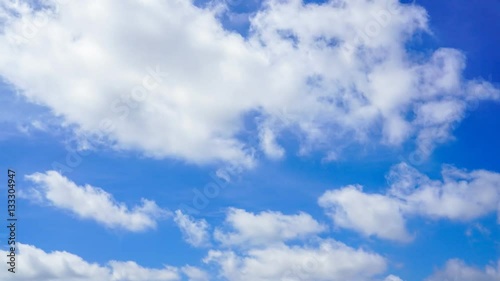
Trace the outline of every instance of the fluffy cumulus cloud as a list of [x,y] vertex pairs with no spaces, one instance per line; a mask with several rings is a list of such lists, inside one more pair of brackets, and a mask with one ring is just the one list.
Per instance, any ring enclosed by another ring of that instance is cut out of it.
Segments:
[[158,219],[169,215],[169,212],[158,207],[155,202],[146,199],[142,199],[142,204],[129,208],[124,204],[113,199],[112,195],[108,193],[100,188],[89,185],[79,186],[56,171],[48,171],[44,173],[35,173],[25,177],[36,185],[25,195],[38,201],[45,202],[57,208],[69,211],[81,218],[93,220],[110,228],[117,228],[132,231],[141,231],[156,227]]
[[393,0],[374,0],[328,1],[322,4],[305,4],[299,0],[266,0],[250,20],[250,34],[246,37],[224,29],[219,18],[222,9],[196,7],[192,1],[145,1],[93,0],[84,5],[75,1],[45,0],[36,5],[29,1],[6,0],[0,6],[0,74],[4,80],[13,85],[28,101],[45,106],[62,121],[61,125],[72,129],[78,134],[117,149],[134,149],[153,157],[172,157],[195,163],[221,161],[250,166],[255,162],[250,143],[240,137],[243,130],[247,130],[245,118],[254,115],[261,150],[271,158],[280,158],[285,154],[278,142],[280,133],[292,129],[298,136],[304,154],[313,149],[330,150],[347,139],[363,143],[371,136],[386,144],[397,145],[415,136],[419,148],[427,154],[437,142],[447,141],[453,124],[461,119],[470,102],[498,98],[498,90],[479,80],[466,80],[461,76],[466,63],[463,54],[454,49],[438,49],[429,56],[412,56],[404,46],[415,34],[428,31],[428,16],[422,7]]
[[[17,243],[18,251],[16,260],[21,267],[17,268],[15,275],[5,270],[0,273],[0,278],[23,281],[63,281],[155,281],[182,280],[193,281],[226,280],[230,281],[247,280],[257,281],[276,280],[373,281],[402,281],[398,277],[391,275],[383,279],[383,275],[387,268],[387,262],[384,257],[376,253],[363,249],[356,249],[331,239],[317,239],[316,241],[302,245],[270,244],[251,247],[242,251],[233,249],[220,249],[216,247],[208,251],[203,261],[209,270],[189,265],[181,267],[165,266],[161,268],[146,268],[133,261],[110,261],[103,265],[86,261],[77,255],[63,251],[46,252],[32,245]],[[6,256],[9,252],[0,250],[1,255]]]
[[[365,249],[356,249],[332,239],[324,239],[317,236],[318,233],[325,232],[327,228],[305,213],[301,213],[294,215],[285,215],[279,212],[266,211],[257,214],[233,208],[227,212],[224,226],[216,228],[214,235],[216,244],[208,253],[203,261],[209,266],[215,265],[218,276],[225,280],[231,281],[248,280],[256,281],[287,280],[363,281],[383,280],[382,274],[386,271],[387,261],[383,256]],[[391,281],[400,279],[386,279],[396,277],[391,275],[384,280]]]
[[285,215],[279,212],[273,212],[269,211],[256,214],[240,209],[231,208],[228,212],[225,220],[227,231],[222,228],[215,229],[214,238],[226,246],[249,246],[268,245],[289,240],[304,238],[321,232],[325,230],[325,226],[319,223],[313,218],[309,214],[301,213],[294,215]]
[[405,241],[409,240],[410,236],[407,232],[403,215],[400,210],[400,202],[392,198],[377,194],[371,194],[363,193],[361,186],[348,186],[340,189],[328,191],[323,194],[318,201],[320,206],[326,209],[328,213],[332,218],[336,226],[355,230],[367,236],[376,235],[382,238]]
[[318,246],[290,246],[280,245],[250,250],[240,255],[232,251],[211,250],[208,254],[204,262],[217,264],[220,269],[220,275],[230,281],[246,280],[259,281],[283,280],[354,281],[374,280],[374,276],[381,274],[385,271],[387,265],[385,259],[377,254],[349,247],[339,242],[324,239]]
[[438,271],[424,281],[492,281],[496,281],[500,280],[500,259],[496,265],[489,265],[482,269],[474,267],[467,265],[464,261],[457,259],[452,259],[447,262],[444,269]]
[[[111,261],[107,264],[103,266],[96,263],[91,263],[84,260],[79,256],[63,251],[54,251],[49,253],[30,245],[18,243],[19,253],[17,257],[18,264],[21,265],[14,274],[5,270],[0,271],[0,276],[1,280],[30,281],[34,280],[41,281],[142,281],[146,280],[155,281],[167,281],[182,280],[180,270],[174,267],[168,266],[159,269],[147,268],[143,267],[132,261],[123,262],[117,261]],[[5,257],[9,252],[0,249],[0,254]]]
[[470,221],[496,211],[500,211],[500,174],[493,172],[482,170],[467,171],[458,169],[452,166],[444,166],[442,172],[442,180],[432,180],[404,162],[393,167],[387,177],[390,183],[390,187],[385,194],[364,193],[360,186],[349,186],[325,192],[319,199],[319,203],[332,218],[336,226],[354,230],[368,236],[373,235],[387,239],[405,241],[409,238],[405,225],[406,218],[410,216],[420,216],[435,219],[448,219],[456,221]]
[[442,180],[432,180],[421,174],[413,168],[405,164],[399,164],[393,168],[388,178],[392,183],[388,194],[405,202],[404,205],[405,212],[414,213],[433,218],[446,218],[458,221],[469,221],[498,210],[500,206],[500,173],[483,170],[466,171],[450,166],[444,166],[442,170]]
[[210,237],[208,231],[209,227],[208,223],[204,220],[196,220],[189,216],[184,214],[178,209],[175,213],[174,221],[178,226],[182,233],[186,242],[195,247],[199,247],[208,245]]
[[[218,232],[218,237],[201,261],[206,268],[187,265],[180,267],[166,266],[162,268],[146,268],[133,261],[110,261],[103,265],[86,261],[74,254],[63,251],[46,252],[34,246],[17,243],[18,251],[16,259],[20,266],[13,280],[66,281],[142,281],[147,280],[156,281],[179,280],[197,281],[220,280],[236,281],[241,280],[263,281],[270,280],[380,281],[402,281],[397,276],[389,275],[384,280],[384,274],[387,269],[387,260],[379,254],[363,248],[354,248],[330,238],[320,238],[313,235],[325,229],[308,214],[288,215],[270,211],[255,214],[238,209],[230,209],[226,215],[226,223],[230,223],[235,232],[231,233]],[[186,242],[197,247],[207,240],[207,222],[198,221],[177,211],[174,219],[187,237]],[[312,238],[297,244],[289,239],[304,238],[308,236]],[[0,278],[10,276],[8,271],[0,272]],[[9,252],[0,250],[0,254],[6,256]]]

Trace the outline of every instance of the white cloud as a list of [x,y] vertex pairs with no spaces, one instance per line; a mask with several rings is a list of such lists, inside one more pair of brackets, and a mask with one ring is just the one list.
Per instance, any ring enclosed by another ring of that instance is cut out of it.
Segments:
[[[283,243],[275,243],[271,240],[264,244],[252,245],[245,249],[240,248],[236,250],[231,247],[222,249],[216,248],[209,250],[203,261],[212,274],[202,268],[186,265],[181,267],[165,266],[161,268],[147,268],[139,265],[133,261],[120,261],[112,260],[103,265],[86,261],[74,254],[63,251],[46,252],[33,246],[20,243],[16,244],[18,251],[16,255],[17,266],[15,275],[5,270],[0,273],[0,279],[27,281],[35,280],[40,281],[163,281],[172,280],[209,281],[213,273],[227,281],[248,280],[256,281],[281,280],[369,281],[382,280],[381,274],[385,273],[387,266],[387,262],[385,258],[378,254],[362,248],[356,249],[334,240],[316,238],[305,243],[290,245]],[[401,281],[390,274],[384,281]],[[306,214],[295,216],[299,222],[308,222],[299,217]],[[0,250],[0,255],[6,256],[9,252]],[[291,216],[286,220],[295,218]]]
[[[144,268],[131,261],[126,262],[110,261],[107,265],[103,266],[96,263],[91,263],[84,260],[79,256],[63,251],[55,251],[48,253],[31,245],[16,243],[20,253],[16,257],[18,265],[14,274],[5,270],[0,270],[0,279],[4,280],[23,281],[30,281],[34,280],[41,281],[142,281],[146,280],[151,281],[161,281],[180,280],[180,276],[177,269],[169,266],[159,269]],[[9,253],[0,249],[0,255],[4,257]]]
[[208,273],[196,267],[190,266],[185,266],[180,270],[188,277],[188,281],[210,281]]
[[[378,254],[362,248],[356,249],[334,240],[320,238],[316,234],[325,231],[325,227],[312,218],[309,214],[301,213],[294,215],[285,215],[279,212],[264,211],[256,214],[239,209],[231,208],[227,213],[225,224],[231,231],[224,232],[221,227],[216,229],[214,236],[221,244],[210,250],[203,261],[209,265],[216,265],[219,277],[229,281],[269,281],[273,280],[294,281],[310,280],[347,281],[379,281],[383,279],[381,275],[386,271],[387,265],[386,259]],[[383,281],[402,281],[394,276],[390,275]]]
[[155,202],[146,199],[142,199],[142,204],[129,209],[125,204],[117,202],[113,199],[112,195],[101,189],[90,185],[79,186],[62,175],[55,171],[48,171],[45,173],[36,173],[26,176],[26,178],[36,184],[35,191],[37,201],[42,201],[47,202],[55,207],[69,211],[84,219],[91,219],[110,228],[119,228],[131,231],[141,231],[156,227],[156,220],[167,215],[168,212],[158,207]]
[[[481,99],[498,99],[498,90],[488,83],[473,80],[467,81],[461,76],[466,60],[458,50],[439,49],[431,56],[418,61],[405,50],[405,44],[416,32],[427,32],[427,13],[417,5],[401,4],[396,0],[367,0],[334,1],[323,4],[304,4],[297,0],[284,1],[270,0],[251,18],[249,38],[223,29],[215,10],[196,8],[191,1],[170,1],[150,0],[145,2],[101,1],[94,0],[85,5],[72,1],[46,0],[46,10],[35,10],[24,1],[9,0],[1,2],[0,75],[32,102],[46,106],[64,121],[63,126],[73,126],[78,134],[106,141],[113,148],[139,150],[152,157],[173,157],[196,163],[223,161],[248,166],[253,165],[253,156],[245,150],[248,144],[237,136],[244,128],[243,117],[252,112],[259,112],[258,123],[263,123],[276,135],[286,129],[296,132],[305,153],[313,149],[330,151],[347,140],[362,142],[373,139],[373,127],[383,127],[381,141],[395,146],[417,135],[421,150],[430,150],[436,141],[440,142],[449,138],[452,125],[460,120],[468,103]],[[269,131],[257,132],[263,140],[261,150],[273,157],[279,157],[285,152],[273,142]],[[13,40],[16,36],[25,36],[18,44]],[[414,111],[417,118],[409,118]]]
[[500,209],[500,174],[483,170],[476,170],[469,172],[450,166],[444,166],[442,172],[442,180],[432,180],[406,164],[402,163],[393,167],[387,177],[391,184],[386,194],[364,193],[361,186],[347,186],[339,189],[325,192],[320,198],[318,202],[332,218],[336,226],[351,229],[366,235],[374,235],[385,239],[405,241],[410,240],[405,224],[407,217],[414,216],[420,216],[433,219],[449,219],[455,221],[470,221],[496,211]]
[[112,269],[110,280],[131,281],[141,281],[145,280],[152,281],[175,280],[179,279],[178,269],[174,267],[168,266],[162,269],[155,269],[145,268],[140,266],[136,263],[132,261],[124,262],[110,261],[108,266]]
[[492,281],[496,281],[500,280],[500,259],[496,265],[490,265],[486,266],[483,270],[478,268],[467,265],[464,261],[457,259],[450,259],[446,264],[445,268],[435,273],[430,277],[425,280],[428,281]]
[[259,136],[260,140],[260,145],[263,151],[269,158],[274,159],[279,159],[283,157],[285,153],[284,149],[276,143],[275,134],[268,128],[263,128],[265,129],[261,129]]
[[405,212],[417,214],[433,218],[445,218],[458,221],[469,221],[496,211],[500,205],[500,174],[493,172],[482,170],[476,170],[469,172],[458,169],[452,166],[444,166],[442,172],[442,180],[432,180],[425,176],[406,164],[399,164],[394,167],[391,172],[389,177],[392,182],[389,194],[404,201]]
[[402,279],[398,277],[393,275],[391,275],[387,276],[384,280],[385,281],[403,281]]
[[209,225],[205,220],[196,220],[187,215],[183,214],[179,209],[175,213],[174,220],[183,234],[184,238],[187,242],[193,246],[198,247],[207,246],[209,243],[209,239],[210,239],[208,231]]
[[372,277],[386,271],[386,260],[379,255],[358,249],[354,249],[336,241],[324,240],[318,247],[298,246],[291,247],[283,245],[258,249],[252,249],[240,256],[231,251],[210,251],[205,259],[206,263],[216,263],[220,268],[220,274],[229,281],[248,280],[258,281],[285,280],[301,280],[356,281],[371,280]]
[[268,245],[289,240],[304,238],[324,231],[325,227],[312,218],[309,214],[304,213],[300,213],[296,215],[285,215],[279,212],[273,212],[269,211],[256,214],[239,209],[231,208],[228,211],[225,222],[232,231],[225,232],[222,228],[215,229],[214,238],[224,245],[249,246]]
[[367,236],[374,235],[382,238],[395,240],[406,241],[411,239],[405,227],[405,221],[402,213],[400,209],[400,203],[398,200],[378,194],[369,194],[363,193],[361,186],[349,186],[336,190],[331,190],[324,193],[319,199],[319,205],[327,210],[327,212],[333,220],[336,226],[355,230]]

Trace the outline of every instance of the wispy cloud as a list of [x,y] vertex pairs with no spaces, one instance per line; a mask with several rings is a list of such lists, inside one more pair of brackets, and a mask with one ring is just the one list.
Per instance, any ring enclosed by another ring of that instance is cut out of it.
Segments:
[[203,219],[197,220],[193,218],[188,215],[184,214],[180,210],[176,210],[174,220],[177,225],[181,231],[187,243],[191,245],[196,247],[200,247],[209,245],[210,236],[208,230],[209,232],[209,226],[207,222]]

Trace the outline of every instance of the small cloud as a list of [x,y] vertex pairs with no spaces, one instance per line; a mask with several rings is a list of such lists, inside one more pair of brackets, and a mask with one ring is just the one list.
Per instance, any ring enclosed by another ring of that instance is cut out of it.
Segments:
[[326,227],[318,222],[308,214],[302,212],[295,215],[286,215],[279,212],[273,212],[269,211],[256,214],[240,209],[230,208],[227,213],[226,218],[226,224],[231,230],[226,232],[221,228],[216,229],[213,236],[222,244],[228,246],[241,246],[246,247],[252,245],[266,245],[283,242],[288,240],[301,239],[315,235],[326,230]]
[[205,220],[196,220],[188,215],[183,214],[179,209],[175,213],[174,220],[177,225],[181,231],[183,235],[186,242],[195,247],[201,247],[209,245],[209,235],[208,231],[209,225]]
[[48,203],[57,208],[69,211],[81,218],[93,220],[110,228],[117,228],[137,232],[156,227],[158,219],[171,215],[169,211],[164,210],[157,206],[155,202],[147,199],[141,199],[141,204],[135,206],[130,209],[125,204],[115,201],[112,195],[100,188],[89,185],[79,186],[56,171],[48,171],[44,173],[36,173],[26,176],[26,179],[37,185],[24,196]]
[[262,128],[259,133],[260,145],[261,148],[264,152],[266,156],[272,159],[281,159],[285,155],[285,151],[276,141],[276,137],[272,130],[268,128]]

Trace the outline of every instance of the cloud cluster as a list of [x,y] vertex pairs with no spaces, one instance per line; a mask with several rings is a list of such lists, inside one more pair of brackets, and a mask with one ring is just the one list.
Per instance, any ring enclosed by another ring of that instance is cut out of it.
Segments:
[[[311,215],[301,212],[289,215],[280,212],[266,211],[255,213],[229,207],[223,224],[210,233],[212,227],[203,219],[197,219],[176,210],[173,220],[181,230],[185,242],[195,247],[210,247],[203,261],[208,267],[216,269],[211,275],[219,275],[225,280],[235,281],[240,280],[314,280],[373,281],[386,271],[387,261],[383,256],[365,249],[356,249],[329,238],[320,238],[318,234],[326,232],[327,227],[314,219]],[[21,269],[15,280],[89,280],[123,281],[144,280],[181,280],[181,273],[190,280],[197,281],[210,280],[211,276],[205,270],[192,266],[185,266],[181,268],[169,267],[162,269],[151,269],[142,267],[132,261],[123,262],[111,261],[105,266],[90,263],[73,254],[62,252],[47,253],[33,246],[20,244],[19,263],[28,266],[30,270]],[[43,173],[35,173],[25,177],[35,183],[34,190],[42,202],[47,202],[58,208],[69,211],[83,218],[91,219],[107,227],[116,227],[134,231],[144,230],[156,226],[157,214],[164,212],[152,202],[130,210],[123,204],[114,201],[111,194],[90,185],[80,186],[54,171]],[[63,264],[71,265],[66,268]],[[50,266],[54,264],[62,266]]]
[[154,201],[142,199],[142,204],[129,208],[123,203],[117,202],[113,199],[112,195],[100,188],[89,185],[79,186],[56,171],[48,171],[44,173],[35,173],[25,177],[36,185],[26,195],[38,201],[45,202],[57,208],[66,210],[84,219],[91,219],[107,227],[123,229],[130,231],[141,231],[156,227],[157,220],[161,218],[169,215],[169,212],[158,207]]
[[[308,214],[302,212],[292,215],[269,211],[253,213],[240,209],[228,208],[223,226],[216,227],[211,241],[210,226],[205,220],[193,218],[179,211],[175,212],[174,221],[180,229],[186,242],[195,247],[211,247],[202,262],[216,270],[212,273],[230,281],[245,280],[313,280],[374,281],[387,270],[387,260],[379,254],[363,249],[356,249],[329,238],[318,238],[318,234],[326,231],[327,227],[318,222]],[[181,273],[190,280],[197,281],[210,280],[211,276],[205,270],[192,266],[186,266],[179,268],[168,266],[162,269],[145,268],[132,261],[123,262],[111,261],[105,266],[90,263],[73,254],[59,251],[47,253],[33,246],[20,244],[18,259],[19,263],[24,265],[17,275],[15,280],[89,280],[123,281],[146,280],[181,280]],[[26,177],[35,183],[41,199],[61,209],[68,210],[84,218],[92,219],[108,227],[122,227],[132,231],[143,230],[154,226],[156,222],[150,214],[140,212],[144,207],[131,211],[122,204],[115,202],[109,193],[89,185],[79,186],[54,171],[43,173],[36,173]]]
[[373,235],[386,239],[405,241],[412,239],[405,228],[406,218],[412,216],[420,216],[435,219],[447,219],[455,221],[470,221],[496,211],[500,212],[500,174],[484,170],[464,171],[451,166],[444,166],[442,172],[442,180],[432,180],[404,162],[393,167],[387,177],[390,183],[390,187],[385,194],[364,193],[361,186],[348,186],[326,192],[320,197],[318,202],[329,214],[336,226],[355,230],[367,236]]
[[256,281],[287,280],[328,280],[359,281],[368,280],[373,281],[386,271],[387,263],[386,259],[379,254],[363,249],[355,249],[335,240],[319,238],[318,233],[325,232],[326,227],[318,222],[308,214],[304,213],[289,215],[278,212],[266,211],[258,213],[253,213],[240,209],[231,208],[227,210],[224,226],[217,227],[213,234],[218,246],[210,250],[204,260],[204,263],[217,265],[219,275],[229,281],[251,280]]
[[[291,247],[283,245],[250,250],[245,254],[241,256],[232,251],[210,250],[204,260],[205,263],[214,264],[219,268],[219,276],[228,281],[247,280],[259,281],[274,280],[323,280],[334,281],[339,280],[348,281],[379,280],[371,277],[384,272],[386,268],[386,262],[384,258],[377,254],[358,249],[354,249],[334,240],[326,240],[316,247]],[[212,280],[207,272],[200,268],[188,265],[181,267],[166,266],[160,269],[143,267],[132,261],[109,261],[105,266],[89,262],[74,254],[63,251],[46,252],[34,246],[18,243],[19,252],[16,260],[23,265],[14,275],[6,270],[0,273],[0,278],[19,281],[125,281],[175,281],[179,280],[198,281]],[[385,281],[399,280],[391,275]],[[0,250],[0,254],[5,255],[9,252]]]
[[214,228],[213,237],[208,233],[208,226],[204,220],[199,220],[183,215],[180,211],[176,212],[176,222],[183,231],[186,242],[195,246],[201,244],[192,242],[204,240],[203,246],[212,238],[208,252],[203,261],[206,265],[215,269],[213,273],[224,280],[233,281],[247,280],[258,281],[284,280],[373,281],[402,281],[398,277],[390,275],[383,279],[382,275],[387,269],[387,260],[381,255],[365,249],[357,249],[330,238],[320,238],[318,234],[326,232],[327,228],[306,213],[292,214],[284,214],[280,212],[266,211],[255,213],[249,212],[242,209],[230,208],[226,212],[225,220],[222,225]]
[[116,149],[133,149],[154,157],[172,157],[195,163],[222,161],[250,167],[254,162],[254,156],[247,149],[250,143],[239,134],[247,129],[245,119],[252,116],[262,152],[272,158],[282,158],[285,152],[279,144],[280,134],[286,130],[294,131],[300,141],[302,154],[317,149],[329,151],[348,141],[363,143],[369,139],[395,146],[415,137],[419,149],[428,153],[436,143],[448,140],[453,125],[461,120],[469,104],[474,101],[498,99],[500,93],[491,84],[478,80],[465,80],[462,75],[465,64],[465,56],[455,49],[438,49],[429,56],[412,54],[405,47],[415,34],[428,31],[428,17],[425,10],[417,5],[400,3],[396,0],[374,0],[328,1],[321,4],[305,4],[299,0],[268,0],[250,18],[250,31],[247,37],[223,28],[220,19],[220,10],[211,5],[201,9],[190,1],[91,1],[85,5],[73,1],[45,0],[42,7],[23,1],[6,0],[0,6],[0,76],[30,101],[45,106],[78,134],[101,141]]
[[250,280],[259,281],[284,280],[355,281],[374,280],[374,276],[381,274],[385,271],[387,265],[385,259],[380,255],[359,249],[354,249],[339,242],[325,240],[315,247],[303,246],[273,246],[250,250],[241,256],[232,251],[222,251],[216,250],[210,251],[205,259],[205,262],[218,264],[221,269],[220,274],[230,281]]
[[[21,244],[19,261],[32,266],[17,275],[16,280],[99,280],[122,281],[131,280],[181,280],[182,276],[194,281],[210,280],[216,275],[224,280],[233,281],[247,280],[258,281],[284,280],[367,281],[403,281],[398,276],[389,275],[383,279],[389,265],[385,256],[365,248],[355,248],[329,237],[321,237],[329,228],[306,213],[288,214],[272,211],[253,213],[242,209],[228,208],[222,225],[212,227],[203,219],[197,219],[176,210],[174,221],[179,227],[186,242],[194,247],[208,247],[208,252],[202,261],[212,272],[191,266],[151,269],[142,267],[132,261],[124,262],[111,261],[105,266],[88,263],[77,256],[66,252],[47,253],[32,246]],[[326,209],[333,220],[335,226],[352,229],[368,236],[372,235],[391,240],[407,241],[412,239],[405,226],[407,217],[416,215],[431,218],[444,218],[452,220],[469,221],[497,210],[500,200],[500,174],[482,170],[468,172],[449,166],[444,166],[441,180],[432,180],[406,164],[402,163],[393,167],[387,177],[391,184],[385,195],[364,193],[362,187],[354,185],[327,191],[318,199],[319,205]],[[115,203],[111,195],[100,189],[88,185],[81,187],[54,171],[36,173],[26,177],[36,184],[41,199],[86,218],[93,219],[108,227],[123,227],[128,224],[130,230],[143,230],[155,224],[155,220],[140,211],[130,211],[123,204]],[[447,280],[467,281],[472,280],[489,281],[498,280],[498,270],[490,265],[483,271],[465,265],[461,260],[450,260],[443,269],[429,277],[428,281]],[[45,269],[50,264],[70,264],[72,269],[55,266]],[[105,210],[98,215],[94,210]]]

